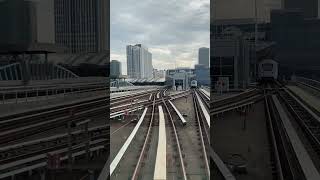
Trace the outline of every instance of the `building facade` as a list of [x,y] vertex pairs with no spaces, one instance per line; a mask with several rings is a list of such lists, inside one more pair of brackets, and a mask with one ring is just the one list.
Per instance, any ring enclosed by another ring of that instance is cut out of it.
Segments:
[[203,85],[207,86],[210,85],[210,68],[202,64],[198,64],[196,65],[195,66],[195,71],[196,79],[198,83],[198,85]]
[[195,74],[194,69],[186,68],[178,68],[176,69],[171,69],[166,71],[165,82],[166,80],[166,85],[170,87],[174,90],[185,90],[190,89],[191,81],[195,79]]
[[279,62],[279,73],[287,76],[288,77],[294,74],[302,76],[316,79],[320,79],[320,61],[319,63],[320,55],[320,20],[315,18],[304,18],[303,12],[298,10],[278,10],[273,12],[271,17],[272,35],[272,40],[276,43],[275,48],[276,58]]
[[240,30],[236,29],[224,33],[224,36],[221,36],[211,39],[212,45],[211,66],[212,67],[210,71],[211,81],[212,86],[216,88],[213,89],[218,89],[218,86],[221,80],[225,81],[223,84],[231,89],[236,89],[247,88],[250,82],[250,79],[254,79],[254,74],[252,73],[254,70],[254,64],[253,60],[255,59],[254,54],[252,52],[254,45],[252,42],[245,40]]
[[129,44],[126,48],[127,56],[127,74],[129,78],[136,78],[140,79],[145,78],[152,78],[153,76],[152,56],[152,55],[145,46],[144,46],[140,44],[137,44],[133,46]]
[[17,0],[5,0],[0,2],[0,32],[1,36],[0,40],[0,44],[13,44],[17,45],[17,44],[26,46],[37,41],[37,35],[36,12],[36,5],[33,1]]
[[291,10],[300,10],[303,12],[303,16],[306,18],[315,18],[319,17],[319,10],[318,6],[319,0],[284,0],[284,9]]
[[119,77],[122,73],[121,72],[121,62],[117,60],[112,60],[110,63],[110,77],[115,77],[115,78]]
[[[251,19],[255,18],[255,1],[253,0],[215,0],[214,5],[212,9],[213,12],[211,13],[213,17],[212,20],[231,19],[243,19],[251,18]],[[268,22],[270,21],[270,12],[274,9],[279,9],[283,8],[283,0],[256,0],[257,10],[257,17],[259,21]],[[298,1],[300,0],[295,0]]]
[[108,5],[107,0],[71,0],[55,0],[54,3],[55,25],[55,42],[59,45],[61,45],[69,48],[71,53],[99,52],[107,50],[108,37],[107,30],[107,15],[107,11]]
[[203,47],[199,49],[198,62],[198,63],[207,66],[205,67],[209,67],[209,48]]
[[163,70],[153,69],[153,77],[154,79],[165,78],[165,70]]

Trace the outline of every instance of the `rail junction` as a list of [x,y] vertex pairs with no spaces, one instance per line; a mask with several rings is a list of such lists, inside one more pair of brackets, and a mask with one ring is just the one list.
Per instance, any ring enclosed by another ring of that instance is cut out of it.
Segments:
[[197,179],[210,179],[210,157],[209,153],[210,147],[210,124],[209,109],[210,96],[197,88],[186,91],[172,91],[165,88],[161,88],[157,90],[148,92],[142,95],[138,94],[132,97],[127,98],[127,101],[111,105],[110,136],[111,144],[110,159],[110,174],[104,173],[102,179],[110,175],[111,179]]
[[210,175],[216,179],[229,179],[220,166],[224,164],[228,171],[234,176],[230,179],[273,179],[286,180],[315,179],[320,179],[319,148],[320,116],[318,103],[320,94],[319,87],[320,83],[316,81],[304,78],[297,78],[297,82],[288,82],[270,81],[262,83],[254,88],[232,95],[214,99],[210,113],[213,118],[211,132],[211,144],[215,154],[218,159],[214,164],[214,169]]

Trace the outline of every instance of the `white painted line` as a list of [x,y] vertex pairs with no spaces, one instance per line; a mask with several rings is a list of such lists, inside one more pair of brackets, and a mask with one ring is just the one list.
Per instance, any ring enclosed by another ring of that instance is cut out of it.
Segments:
[[159,100],[160,96],[160,92],[157,93],[157,97]]
[[124,154],[132,141],[136,134],[140,126],[143,121],[146,114],[148,108],[145,108],[145,109],[141,117],[131,133],[124,144],[121,148],[116,156],[113,160],[110,165],[110,177],[114,171],[119,163]]
[[204,115],[206,120],[209,127],[210,129],[210,116],[207,110],[203,104],[203,103],[197,92],[195,92],[199,103],[202,111]]
[[150,101],[152,97],[152,93],[151,93],[149,98],[149,102]]
[[154,180],[165,180],[167,172],[166,171],[166,137],[165,122],[164,115],[163,111],[162,106],[158,106],[159,112],[159,131],[158,142],[156,158],[154,174]]
[[171,101],[172,100],[168,100],[172,107],[173,107],[175,111],[178,115],[183,124],[185,124],[187,122],[184,118],[179,111]]

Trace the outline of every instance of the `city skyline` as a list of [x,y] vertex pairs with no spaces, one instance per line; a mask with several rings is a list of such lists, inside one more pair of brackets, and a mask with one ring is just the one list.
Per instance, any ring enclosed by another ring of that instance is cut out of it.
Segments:
[[201,47],[210,47],[210,30],[209,26],[210,10],[210,0],[199,0],[190,2],[185,0],[160,2],[156,1],[139,2],[131,0],[119,1],[111,0],[111,28],[110,39],[111,53],[110,58],[120,60],[123,65],[122,72],[127,72],[126,57],[126,45],[131,44],[143,44],[147,46],[149,50],[153,55],[153,66],[157,69],[171,69],[175,67],[191,67],[197,63],[198,59],[198,49]]

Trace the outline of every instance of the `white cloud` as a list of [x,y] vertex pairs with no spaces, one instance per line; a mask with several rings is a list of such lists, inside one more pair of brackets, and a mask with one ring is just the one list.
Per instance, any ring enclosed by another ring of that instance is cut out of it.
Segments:
[[143,44],[148,47],[153,56],[153,67],[159,69],[166,69],[173,68],[175,65],[179,67],[191,67],[197,62],[198,50],[201,47],[209,47],[210,41],[210,0],[168,0],[164,1],[152,0],[137,1],[135,0],[111,0],[111,59],[116,59],[121,60],[124,74],[126,74],[126,45],[131,44]]

